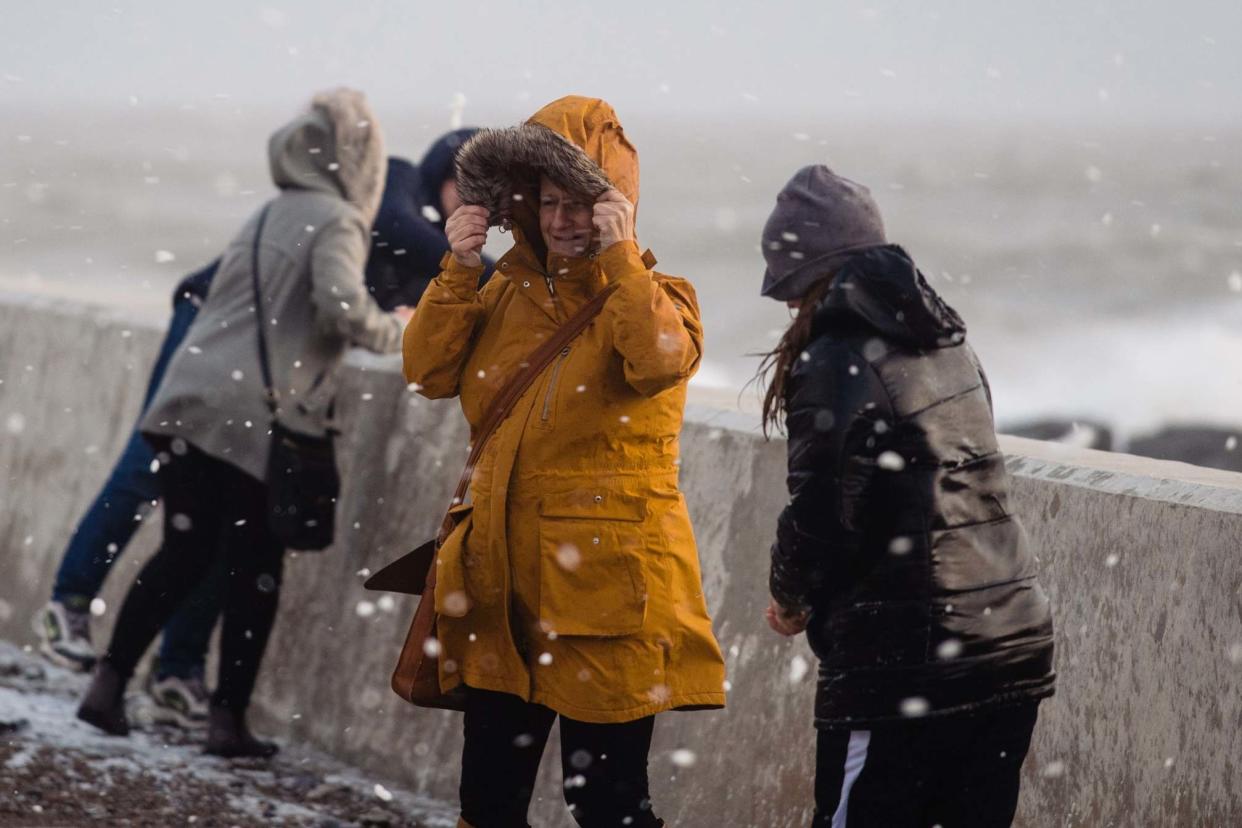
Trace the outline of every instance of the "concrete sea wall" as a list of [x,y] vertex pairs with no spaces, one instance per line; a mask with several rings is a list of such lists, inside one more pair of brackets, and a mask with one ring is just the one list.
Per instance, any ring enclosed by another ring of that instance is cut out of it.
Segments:
[[[1059,693],[1044,704],[1026,769],[1018,823],[1033,826],[1228,825],[1242,823],[1242,476],[1177,464],[1008,438],[1004,441],[1019,511],[1041,553],[1041,575],[1055,605]],[[345,487],[334,549],[289,560],[281,611],[258,691],[260,729],[282,738],[309,741],[382,777],[451,802],[456,795],[461,724],[457,714],[414,709],[389,693],[388,676],[417,599],[382,599],[361,589],[362,576],[431,533],[465,456],[465,430],[454,402],[427,402],[405,390],[394,359],[355,353],[349,359],[338,404],[346,427],[339,448]],[[651,756],[652,789],[658,812],[675,826],[803,826],[809,822],[814,739],[810,724],[815,662],[804,642],[780,640],[765,627],[767,549],[784,493],[783,444],[764,442],[747,416],[694,407],[688,412],[682,443],[682,484],[697,532],[708,600],[729,667],[730,705],[726,711],[661,715]],[[30,644],[29,618],[49,594],[53,573],[74,524],[98,489],[132,427],[161,334],[156,325],[117,312],[0,295],[0,638]],[[158,542],[158,520],[149,519],[110,577],[94,636],[103,642],[133,573]],[[559,792],[559,767],[554,744],[547,754],[531,819],[536,826],[569,826]],[[695,761],[674,761],[674,751],[691,751]]]

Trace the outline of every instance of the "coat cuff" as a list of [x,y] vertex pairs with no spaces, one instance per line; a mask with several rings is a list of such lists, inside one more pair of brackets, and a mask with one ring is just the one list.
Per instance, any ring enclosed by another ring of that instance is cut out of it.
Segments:
[[598,261],[610,280],[616,280],[628,277],[641,277],[649,274],[649,269],[634,240],[623,240],[613,244],[599,254]]
[[484,265],[473,267],[467,267],[460,264],[450,251],[444,254],[440,262],[441,272],[436,280],[461,301],[469,301],[478,291],[479,281],[486,269]]

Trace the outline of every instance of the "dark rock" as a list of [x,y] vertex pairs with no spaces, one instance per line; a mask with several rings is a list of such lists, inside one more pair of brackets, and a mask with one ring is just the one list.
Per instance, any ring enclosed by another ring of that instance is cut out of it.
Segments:
[[299,772],[291,776],[284,777],[280,779],[280,784],[285,787],[290,788],[304,795],[313,790],[321,784],[322,780],[320,776],[316,774]]
[[1005,425],[998,429],[1003,434],[1032,439],[1065,444],[1085,448],[1108,451],[1113,450],[1113,436],[1111,427],[1106,424],[1091,420],[1049,419],[1023,422]]
[[26,729],[29,725],[29,721],[23,718],[16,718],[14,719],[0,719],[0,734],[5,735],[14,734]]
[[346,790],[342,785],[327,782],[317,785],[317,786],[305,794],[306,798],[311,801],[316,801],[340,792]]
[[1238,445],[1242,440],[1242,427],[1235,429],[1207,426],[1169,426],[1153,434],[1135,438],[1129,444],[1128,453],[1153,458],[1179,461],[1206,467],[1242,472],[1242,450]]
[[379,808],[373,808],[356,818],[360,825],[375,828],[386,828],[393,825],[396,819],[391,813]]

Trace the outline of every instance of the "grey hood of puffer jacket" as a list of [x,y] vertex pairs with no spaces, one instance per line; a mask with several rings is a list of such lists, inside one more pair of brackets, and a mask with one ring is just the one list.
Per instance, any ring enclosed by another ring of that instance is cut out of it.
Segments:
[[373,222],[381,200],[387,167],[383,137],[370,106],[360,92],[347,89],[338,89],[314,96],[310,109],[275,131],[268,140],[269,162],[273,182],[282,189],[293,188],[319,191],[342,197],[358,209],[368,224]]

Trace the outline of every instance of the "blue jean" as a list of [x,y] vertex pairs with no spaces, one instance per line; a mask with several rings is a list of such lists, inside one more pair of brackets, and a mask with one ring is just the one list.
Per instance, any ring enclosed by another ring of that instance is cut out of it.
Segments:
[[[89,603],[100,591],[109,571],[140,525],[139,508],[160,497],[156,475],[151,467],[156,455],[139,432],[135,429],[105,484],[78,525],[62,558],[53,589],[53,600],[79,606]],[[221,563],[183,603],[165,626],[158,662],[160,674],[184,677],[201,676],[210,636],[221,608],[221,595],[224,573]],[[199,308],[183,296],[176,301],[170,325],[150,377],[143,404],[145,409],[156,391],[172,357],[184,339]]]

